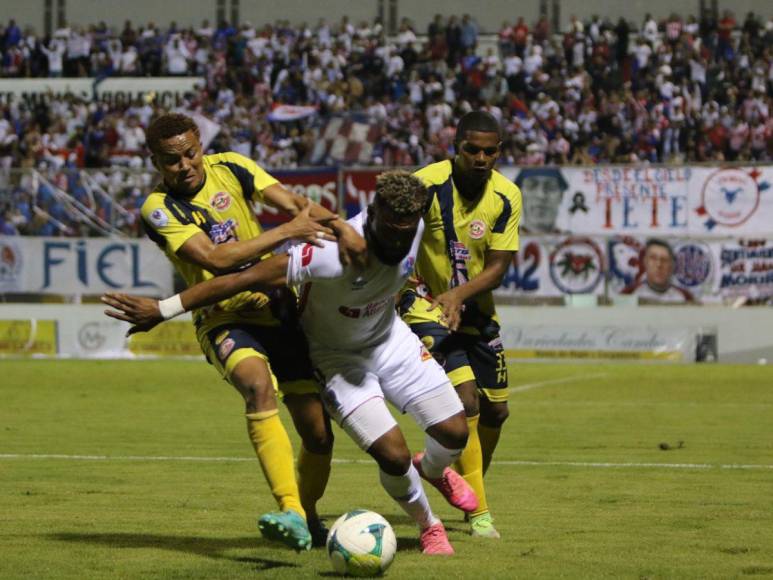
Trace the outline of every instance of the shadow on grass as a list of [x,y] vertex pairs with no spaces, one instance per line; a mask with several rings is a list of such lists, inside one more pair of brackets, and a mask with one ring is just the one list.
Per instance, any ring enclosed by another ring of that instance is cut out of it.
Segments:
[[[49,539],[68,542],[104,545],[113,548],[153,548],[186,553],[214,559],[225,559],[237,562],[243,562],[256,565],[259,570],[268,570],[278,568],[298,568],[299,564],[258,557],[244,556],[234,557],[224,555],[223,551],[235,549],[256,549],[269,544],[263,539],[256,537],[230,538],[210,538],[148,534],[118,533],[77,533],[64,532],[48,535]],[[288,548],[288,555],[293,553]]]

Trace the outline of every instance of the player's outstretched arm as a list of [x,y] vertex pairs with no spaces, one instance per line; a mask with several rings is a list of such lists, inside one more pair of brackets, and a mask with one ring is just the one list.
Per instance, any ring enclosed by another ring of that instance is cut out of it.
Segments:
[[216,244],[211,241],[208,235],[202,232],[191,237],[179,248],[178,253],[183,259],[201,266],[214,273],[225,273],[254,260],[266,254],[288,240],[297,240],[321,246],[322,240],[333,241],[337,239],[330,222],[340,221],[336,215],[317,216],[313,215],[314,204],[309,203],[302,211],[296,213],[294,219],[250,239],[221,244]]
[[149,298],[119,293],[107,293],[102,296],[102,302],[114,308],[114,312],[106,309],[105,314],[110,317],[133,324],[128,334],[147,331],[164,321],[187,311],[214,304],[246,290],[268,290],[285,285],[289,256],[284,254],[271,257],[240,272],[223,275],[195,285],[172,297],[161,301]]

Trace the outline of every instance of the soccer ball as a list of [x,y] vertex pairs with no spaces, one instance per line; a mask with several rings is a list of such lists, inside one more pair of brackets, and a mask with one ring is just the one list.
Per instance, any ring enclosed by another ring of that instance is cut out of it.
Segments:
[[347,513],[338,518],[329,531],[326,546],[328,555],[336,572],[361,577],[377,576],[385,571],[391,563],[396,552],[396,538],[392,528],[385,518],[372,511],[358,509]]

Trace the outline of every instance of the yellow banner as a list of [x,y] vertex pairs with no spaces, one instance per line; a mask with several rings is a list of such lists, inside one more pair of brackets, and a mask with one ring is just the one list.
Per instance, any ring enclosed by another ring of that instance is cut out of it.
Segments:
[[511,359],[598,359],[621,360],[645,360],[668,361],[683,361],[683,353],[678,351],[665,351],[659,352],[651,351],[573,350],[509,350],[505,350],[506,358]]
[[0,355],[22,355],[41,354],[54,356],[58,353],[57,334],[57,323],[53,320],[0,320]]
[[200,345],[197,340],[194,328],[190,322],[170,321],[159,325],[149,332],[132,335],[129,344],[129,350],[133,353],[139,355],[174,356],[202,356]]

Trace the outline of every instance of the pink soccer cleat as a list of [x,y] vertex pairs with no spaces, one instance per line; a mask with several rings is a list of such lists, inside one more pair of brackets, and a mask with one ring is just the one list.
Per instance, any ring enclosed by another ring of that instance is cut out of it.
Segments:
[[421,531],[420,542],[423,554],[448,556],[454,554],[454,550],[448,539],[446,531],[442,523],[439,522]]
[[426,477],[422,470],[421,463],[424,453],[420,452],[415,455],[413,459],[413,464],[423,478],[440,491],[450,505],[466,512],[474,512],[478,507],[478,499],[474,491],[471,487],[459,474],[447,467],[445,468],[441,477],[433,479]]

